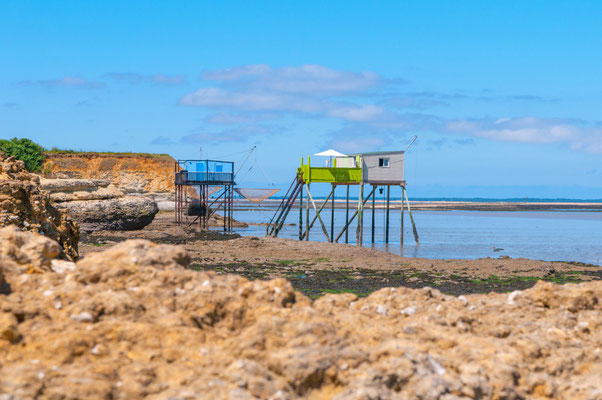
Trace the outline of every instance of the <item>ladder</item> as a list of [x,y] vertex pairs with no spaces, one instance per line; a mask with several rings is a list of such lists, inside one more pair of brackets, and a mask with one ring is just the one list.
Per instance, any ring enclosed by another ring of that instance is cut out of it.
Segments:
[[266,231],[266,236],[271,236],[276,237],[282,228],[287,217],[302,189],[304,184],[302,177],[303,175],[302,171],[299,171],[295,177],[277,209],[267,226]]

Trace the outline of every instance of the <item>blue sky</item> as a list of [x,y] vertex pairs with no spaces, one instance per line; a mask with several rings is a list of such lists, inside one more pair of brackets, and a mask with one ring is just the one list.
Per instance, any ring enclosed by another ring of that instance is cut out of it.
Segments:
[[180,1],[97,1],[4,1],[0,3],[0,138],[29,137],[47,147],[105,151],[167,152],[176,158],[197,158],[201,146],[206,157],[242,160],[245,151],[257,144],[257,151],[240,178],[248,185],[283,184],[291,179],[300,157],[332,147],[343,152],[401,149],[416,134],[419,138],[406,157],[406,178],[413,196],[570,197],[602,198],[602,42],[602,2],[538,1],[390,1],[370,2],[350,1]]

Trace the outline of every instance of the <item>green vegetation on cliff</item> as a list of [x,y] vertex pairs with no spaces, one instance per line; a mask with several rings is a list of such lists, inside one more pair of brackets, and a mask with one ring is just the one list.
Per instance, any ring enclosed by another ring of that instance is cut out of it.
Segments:
[[41,146],[27,138],[22,138],[18,139],[16,137],[10,140],[6,140],[0,139],[0,152],[1,152],[8,156],[12,156],[24,162],[27,170],[33,172],[39,172],[44,162],[44,154],[45,149]]
[[151,153],[124,152],[107,152],[85,151],[80,151],[69,149],[59,149],[54,147],[49,150],[46,150],[45,153],[50,154],[56,154],[60,155],[65,154],[81,155],[84,154],[95,155],[118,156],[116,157],[125,156],[135,156],[156,158],[159,157],[170,157],[169,154]]

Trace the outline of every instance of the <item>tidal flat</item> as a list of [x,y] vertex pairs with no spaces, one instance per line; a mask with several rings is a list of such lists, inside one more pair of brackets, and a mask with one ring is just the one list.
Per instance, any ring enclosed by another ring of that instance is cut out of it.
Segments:
[[475,293],[508,292],[529,288],[539,280],[562,284],[602,279],[602,266],[577,262],[552,262],[520,258],[438,259],[413,258],[349,244],[336,244],[288,239],[223,234],[217,231],[201,231],[195,226],[186,227],[176,226],[173,222],[173,213],[161,211],[150,225],[140,231],[101,231],[81,236],[80,251],[83,256],[107,248],[116,243],[129,239],[147,239],[157,243],[182,245],[192,257],[190,268],[203,271],[212,270],[220,274],[236,274],[252,279],[266,280],[282,277],[290,281],[296,289],[314,299],[331,293],[352,293],[362,298],[383,287],[435,288],[446,294],[459,295]]

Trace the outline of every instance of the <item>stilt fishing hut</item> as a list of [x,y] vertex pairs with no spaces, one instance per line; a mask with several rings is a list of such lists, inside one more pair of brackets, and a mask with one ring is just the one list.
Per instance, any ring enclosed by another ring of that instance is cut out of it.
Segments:
[[233,189],[235,184],[234,177],[234,163],[228,161],[206,160],[178,160],[175,164],[175,222],[179,224],[192,225],[198,221],[201,228],[206,229],[210,218],[220,210],[223,217],[223,229],[228,232],[232,232]]
[[[392,185],[401,187],[401,241],[403,245],[404,213],[407,205],[416,244],[420,243],[412,215],[404,178],[404,154],[416,139],[415,137],[405,151],[376,152],[347,155],[330,150],[315,155],[331,157],[324,167],[315,167],[310,165],[310,157],[307,157],[307,165],[301,158],[301,165],[297,170],[297,174],[267,228],[267,234],[276,237],[284,224],[287,217],[298,198],[299,212],[299,240],[309,240],[309,234],[317,219],[328,242],[338,242],[344,234],[346,243],[348,243],[350,224],[357,218],[356,231],[356,244],[363,244],[364,208],[367,202],[371,200],[371,242],[375,243],[375,203],[376,191],[380,188],[386,188],[385,219],[385,242],[389,244],[390,200],[390,192]],[[338,186],[346,186],[345,225],[335,238],[334,224],[335,191]],[[318,208],[311,193],[311,183],[330,183],[332,188],[325,201]],[[349,197],[349,188],[354,185],[359,186],[359,193],[356,212],[350,218]],[[330,201],[330,233],[320,214]],[[316,213],[310,222],[310,205]],[[306,192],[305,209],[303,208],[304,196],[304,187]],[[371,188],[367,196],[365,194],[368,184]],[[305,213],[305,226],[303,216]]]

